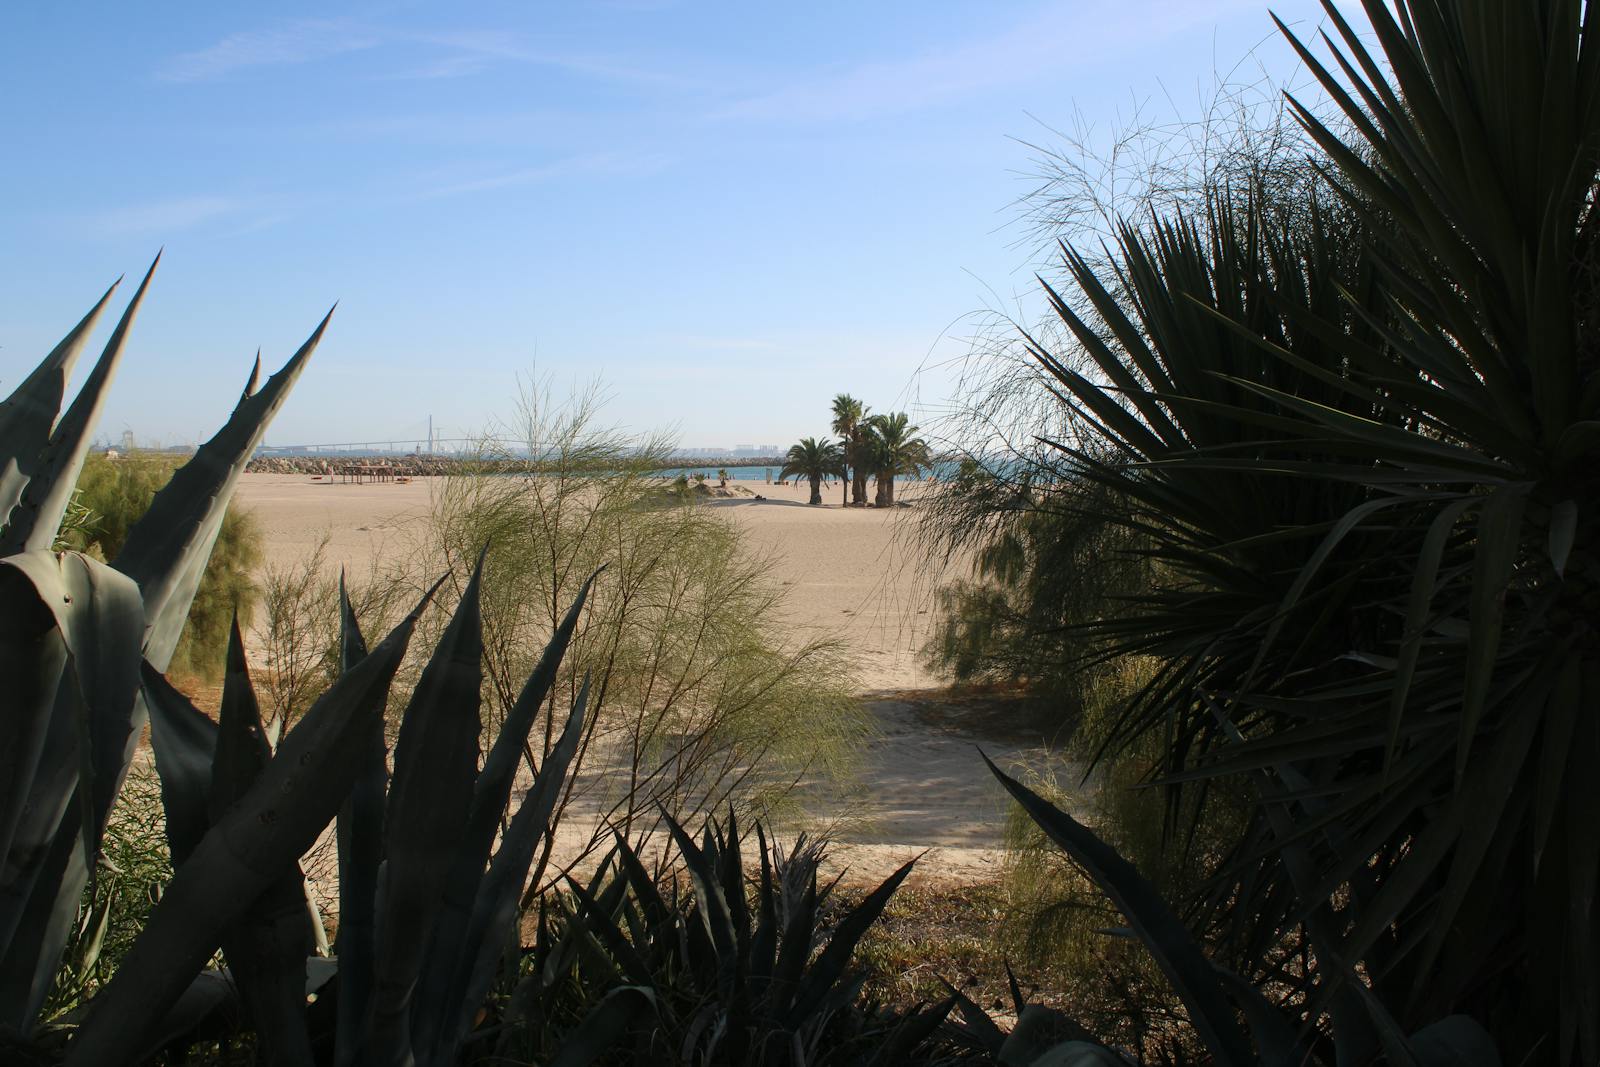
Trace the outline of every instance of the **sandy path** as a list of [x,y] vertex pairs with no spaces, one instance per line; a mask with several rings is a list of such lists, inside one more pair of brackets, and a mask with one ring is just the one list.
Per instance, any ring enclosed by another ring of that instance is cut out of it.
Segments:
[[[933,619],[930,600],[935,581],[914,567],[904,544],[915,507],[886,511],[838,507],[836,483],[825,507],[809,507],[803,488],[746,483],[742,487],[771,499],[741,497],[708,501],[741,527],[751,550],[769,558],[772,576],[785,587],[784,624],[800,635],[837,637],[857,656],[864,697],[879,730],[863,751],[861,780],[842,796],[816,797],[813,806],[836,818],[834,862],[849,868],[852,879],[877,880],[914,855],[931,849],[918,868],[918,879],[978,880],[995,877],[1001,857],[1005,806],[1001,790],[978,757],[979,745],[1002,767],[1039,765],[1050,758],[1043,741],[952,716],[929,716],[926,707],[941,702],[937,681],[917,657]],[[237,501],[254,512],[264,532],[266,564],[289,567],[313,550],[324,533],[329,539],[326,562],[362,575],[383,552],[399,550],[418,534],[431,502],[429,481],[359,485],[313,482],[307,476],[254,474],[241,478]]]

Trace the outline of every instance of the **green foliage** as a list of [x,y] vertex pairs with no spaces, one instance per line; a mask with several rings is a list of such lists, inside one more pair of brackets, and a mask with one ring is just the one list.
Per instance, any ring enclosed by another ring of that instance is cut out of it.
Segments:
[[780,479],[805,478],[810,482],[811,491],[808,503],[812,505],[820,505],[822,501],[820,485],[823,479],[830,476],[844,477],[846,472],[844,454],[837,444],[825,438],[820,441],[811,437],[807,437],[789,448],[785,463],[779,474]]
[[50,995],[42,1014],[53,1018],[85,1004],[111,977],[138,935],[173,873],[163,829],[159,780],[148,763],[132,767],[109,817],[101,846],[101,859],[93,885],[85,891]]
[[861,401],[847,394],[838,394],[832,402],[832,431],[840,437],[843,463],[850,473],[849,500],[858,505],[865,503],[865,487],[867,475],[866,432],[865,421],[870,411]]
[[894,506],[895,478],[914,476],[931,466],[932,458],[928,443],[917,435],[918,427],[909,423],[909,417],[904,411],[871,416],[865,420],[859,463],[875,477],[876,481],[875,507]]
[[[27,1039],[37,1025],[79,921],[85,889],[101,859],[106,829],[147,719],[149,693],[140,678],[169,665],[242,468],[323,334],[327,319],[282,370],[258,387],[258,364],[232,414],[215,436],[155,494],[143,516],[131,525],[110,566],[82,552],[57,549],[108,383],[154,271],[153,264],[72,403],[58,416],[70,370],[110,295],[110,291],[0,406],[0,548],[1,662],[5,662],[11,703],[0,724],[0,1026]],[[204,921],[188,926],[190,900],[165,909],[187,933],[178,953],[154,952],[162,982],[143,987],[119,968],[106,990],[121,982],[138,996],[158,998],[209,960]],[[293,820],[274,830],[271,816],[262,821],[269,835],[294,830]],[[129,951],[128,960],[139,958],[148,929]],[[141,1026],[160,1024],[160,1012],[142,1016]],[[88,951],[74,958],[81,971],[89,968]],[[123,1041],[122,1056],[138,1054]],[[173,886],[194,884],[175,876]]]
[[[1380,1046],[1387,1062],[1433,1067],[1468,1064],[1497,1067],[1502,1061],[1483,1025],[1462,1014],[1434,1021],[1408,1037],[1375,996],[1356,997],[1352,991],[1363,981],[1352,969],[1340,975],[1346,997],[1334,996],[1330,1033],[1304,1028],[1297,1006],[1274,1003],[1256,986],[1212,962],[1156,888],[1122,854],[1081,823],[989,763],[991,770],[1030,818],[1108,898],[1179,997],[1206,1054],[1220,1064],[1356,1062]],[[1014,983],[1013,992],[1019,1023],[1005,1036],[975,1003],[961,1003],[968,1039],[996,1054],[1002,1063],[1060,1063],[1063,1052],[1090,1057],[1086,1062],[1116,1064],[1127,1062],[1076,1019],[1052,1011],[1048,1023],[1035,1012],[1036,1029],[1052,1031],[1047,1041],[1029,1032],[1030,1013]],[[1308,955],[1286,961],[1287,967],[1304,966],[1310,953],[1330,953],[1313,964],[1325,973],[1345,968],[1328,942],[1311,944]],[[1185,1060],[1168,1049],[1163,1058]]]
[[[953,1000],[893,1017],[857,1001],[864,976],[849,966],[856,947],[911,869],[910,862],[841,916],[825,940],[819,925],[833,885],[819,885],[817,869],[823,850],[801,839],[786,853],[771,845],[758,824],[754,842],[742,839],[731,811],[726,826],[708,825],[698,843],[674,822],[667,821],[691,888],[686,895],[675,879],[664,889],[648,873],[637,851],[622,838],[588,887],[569,880],[572,903],[557,899],[565,918],[565,931],[546,953],[537,980],[542,997],[565,995],[583,1007],[565,1009],[577,1016],[604,1016],[618,988],[639,990],[637,1010],[622,1024],[601,1032],[584,1022],[576,1030],[585,1041],[587,1062],[727,1065],[880,1064],[947,1062],[932,1037],[954,1004]],[[759,871],[751,887],[743,851],[753,843]]]
[[[172,662],[175,672],[213,682],[221,678],[229,628],[235,615],[248,622],[260,599],[254,576],[262,557],[262,535],[250,512],[231,507],[225,514]],[[169,482],[180,461],[169,454],[133,452],[110,460],[103,452],[86,457],[73,503],[88,515],[60,532],[62,546],[104,560],[115,559],[132,528],[147,511],[157,492]]]
[[[1143,535],[1104,518],[1113,501],[1097,486],[1067,482],[1046,486],[1004,478],[971,464],[926,499],[921,534],[931,541],[954,536],[958,547],[971,549],[972,578],[953,582],[939,590],[939,610],[933,632],[923,651],[929,665],[958,684],[1025,683],[1037,703],[1050,706],[1060,723],[1059,740],[1068,741],[1086,714],[1097,708],[1103,725],[1114,707],[1107,694],[1128,667],[1107,656],[1092,630],[1093,624],[1154,584],[1152,568],[1140,552]],[[1092,741],[1076,745],[1081,755],[1091,754],[1108,731],[1096,728]]]
[[[571,809],[587,811],[588,850],[604,845],[606,820],[631,832],[658,825],[661,810],[691,822],[734,801],[742,811],[769,812],[790,802],[793,785],[803,777],[832,777],[849,767],[864,721],[841,646],[830,640],[787,641],[777,621],[782,591],[767,575],[767,563],[742,549],[737,528],[715,509],[691,506],[663,493],[658,471],[671,443],[636,439],[599,426],[592,396],[557,405],[541,394],[530,399],[523,425],[527,454],[542,456],[538,472],[450,477],[435,494],[427,542],[414,555],[431,564],[462,565],[488,544],[488,582],[484,589],[486,720],[497,724],[514,701],[516,680],[525,676],[583,577],[607,564],[556,687],[566,701],[572,700],[586,675],[593,675],[593,713],[578,758],[580,784],[561,801],[557,822]],[[547,708],[535,733],[534,755],[546,752],[554,734]],[[490,457],[496,472],[516,458]]]
[[[1590,47],[1597,8],[1572,2],[1367,3],[1370,36],[1359,35],[1330,4],[1332,66],[1300,50],[1340,116],[1335,124],[1293,104],[1317,155],[1297,171],[1250,167],[1169,211],[1120,222],[1106,251],[1065,250],[1063,284],[1046,286],[1056,323],[1024,335],[1043,486],[1102,488],[1109,501],[1089,514],[1135,538],[1155,580],[1086,628],[1101,655],[1148,658],[1155,668],[1112,725],[1109,750],[1136,756],[1153,738],[1177,842],[1207,816],[1187,796],[1244,787],[1259,797],[1247,829],[1186,915],[1252,981],[1284,981],[1321,1034],[1337,1032],[1354,1061],[1442,1015],[1466,1011],[1490,1028],[1503,1051],[1563,1065],[1600,1056],[1600,947],[1593,881],[1600,866],[1600,831],[1580,776],[1600,758],[1600,733],[1588,728],[1600,643],[1582,618],[1594,591],[1596,473],[1596,190],[1600,188],[1600,53]],[[1397,1023],[1363,1019],[1352,968]],[[1310,962],[1285,972],[1272,962],[1288,946]]]

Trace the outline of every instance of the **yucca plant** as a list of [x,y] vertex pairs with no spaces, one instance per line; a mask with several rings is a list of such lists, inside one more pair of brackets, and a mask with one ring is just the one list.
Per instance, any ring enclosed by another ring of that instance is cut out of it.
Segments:
[[[1128,930],[1146,947],[1179,998],[1194,1034],[1213,1063],[1270,1067],[1319,1063],[1344,1064],[1369,1062],[1374,1042],[1388,1063],[1432,1067],[1497,1067],[1502,1061],[1488,1032],[1472,1017],[1457,1014],[1433,1022],[1408,1035],[1386,1007],[1369,992],[1354,996],[1335,1013],[1328,1033],[1306,1025],[1302,1011],[1273,999],[1271,986],[1261,986],[1214,962],[1151,883],[1112,847],[1081,823],[1000,770],[984,756],[991,771],[1031,820],[1082,869],[1128,921]],[[995,1054],[1000,1062],[1045,1067],[1130,1062],[1068,1014],[1025,1003],[1014,978],[1011,983],[1018,1024],[1010,1035],[1004,1034],[977,1005],[963,997],[957,1002],[967,1024],[962,1030],[971,1044]],[[1362,988],[1362,979],[1340,959],[1337,935],[1324,923],[1314,923],[1311,945],[1324,978],[1342,983],[1348,993]],[[1303,868],[1303,846],[1286,845],[1289,866]],[[1280,974],[1273,983],[1280,988],[1293,986]]]
[[[1084,362],[1039,341],[1032,348],[1084,435],[1061,443],[1073,476],[1102,484],[1119,504],[1102,517],[1140,536],[1159,580],[1089,628],[1107,655],[1149,654],[1164,666],[1131,703],[1112,744],[1155,730],[1166,738],[1168,787],[1199,788],[1223,775],[1256,775],[1265,802],[1197,921],[1227,940],[1230,966],[1252,971],[1284,940],[1315,942],[1317,967],[1295,977],[1309,1022],[1361,1018],[1359,998],[1375,994],[1409,1030],[1456,1011],[1487,1024],[1504,1051],[1558,1064],[1600,1059],[1600,831],[1584,776],[1600,759],[1595,626],[1600,393],[1596,330],[1600,148],[1600,9],[1576,0],[1481,0],[1451,5],[1363,0],[1381,60],[1330,3],[1336,75],[1295,42],[1344,119],[1338,130],[1298,104],[1299,118],[1325,154],[1320,187],[1294,205],[1275,204],[1271,187],[1233,188],[1210,197],[1207,214],[1123,226],[1108,269],[1068,251],[1074,294],[1049,293]],[[1383,1033],[1344,1028],[1350,1057],[1376,1054]]]

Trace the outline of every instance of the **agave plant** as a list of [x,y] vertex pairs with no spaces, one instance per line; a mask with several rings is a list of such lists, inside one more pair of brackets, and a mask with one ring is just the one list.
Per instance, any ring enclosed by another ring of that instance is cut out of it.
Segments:
[[517,945],[518,899],[581,732],[588,693],[585,686],[535,783],[499,834],[530,727],[550,688],[589,590],[587,582],[548,646],[480,769],[478,748],[481,669],[480,560],[410,699],[396,741],[392,782],[386,770],[383,715],[388,688],[424,602],[369,655],[347,599],[343,598],[342,677],[270,753],[235,629],[219,720],[215,724],[146,664],[144,683],[176,874],[123,966],[94,1003],[71,1048],[68,1063],[129,1062],[171,1028],[170,1014],[215,985],[198,972],[220,946],[260,1049],[269,1063],[310,1063],[314,1046],[305,1008],[313,929],[297,860],[338,813],[341,918],[333,982],[319,996],[336,998],[335,1063],[452,1064],[467,1039],[508,946]]
[[0,651],[13,698],[0,726],[0,1025],[25,1034],[35,1027],[97,857],[100,837],[148,716],[140,682],[141,659],[162,670],[171,657],[238,475],[326,329],[326,318],[286,366],[257,389],[258,363],[230,419],[163,488],[110,566],[76,553],[51,551],[88,449],[90,434],[157,264],[153,263],[76,397],[58,419],[70,371],[110,298],[115,285],[0,407],[0,595],[8,623]]
[[896,1064],[931,1061],[929,1041],[952,1010],[954,998],[895,1017],[880,1016],[855,1004],[865,976],[850,971],[850,956],[914,865],[909,861],[840,918],[826,942],[819,937],[819,917],[834,884],[818,885],[817,867],[822,851],[799,843],[781,858],[758,823],[755,829],[759,866],[751,904],[737,818],[730,809],[726,825],[708,824],[698,842],[673,820],[665,818],[692,887],[693,903],[686,907],[678,900],[676,882],[666,894],[627,840],[621,839],[588,887],[568,878],[573,903],[566,933],[551,952],[543,970],[545,990],[572,976],[606,994],[562,1048],[571,1063],[588,1062],[611,1046],[630,1043],[634,1061],[710,1064]]
[[[258,364],[231,418],[163,488],[109,566],[76,553],[51,551],[86,451],[92,424],[150,279],[148,274],[77,397],[57,421],[68,373],[110,292],[0,407],[0,504],[4,504],[0,567],[0,658],[14,699],[0,722],[0,846],[0,1027],[27,1035],[51,986],[111,808],[148,719],[175,874],[120,967],[77,1020],[68,1064],[134,1063],[236,994],[269,1063],[311,1063],[314,1049],[306,1011],[308,988],[336,995],[335,1060],[342,1064],[454,1063],[508,947],[516,949],[519,896],[583,726],[586,686],[529,793],[502,827],[528,731],[552,684],[590,586],[585,583],[480,768],[478,747],[482,641],[479,601],[482,558],[413,693],[400,727],[391,782],[383,742],[388,690],[431,591],[370,654],[343,597],[342,675],[273,750],[266,737],[235,625],[218,721],[202,714],[163,677],[238,475],[326,329],[327,319],[283,369],[257,389]],[[297,860],[337,816],[342,916],[338,962],[308,967],[314,932]],[[220,948],[230,974],[204,971]]]

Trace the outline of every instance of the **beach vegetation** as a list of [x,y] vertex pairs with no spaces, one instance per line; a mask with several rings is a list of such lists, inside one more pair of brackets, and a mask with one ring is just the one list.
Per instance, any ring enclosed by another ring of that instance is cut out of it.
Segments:
[[779,474],[780,479],[806,479],[810,485],[810,495],[808,503],[813,506],[822,504],[821,486],[824,479],[833,476],[846,477],[844,453],[840,446],[831,440],[806,437],[790,448]]
[[845,493],[842,503],[864,505],[866,496],[866,430],[865,421],[871,410],[860,401],[848,394],[837,394],[832,403],[832,432],[839,437],[845,473],[841,477],[847,484],[842,487]]
[[[613,558],[579,578],[507,705],[496,702],[507,620],[490,609],[487,544],[470,560],[460,595],[403,701],[390,768],[385,746],[391,690],[427,608],[449,577],[431,583],[387,637],[369,648],[346,590],[340,587],[337,679],[274,740],[262,718],[238,623],[230,627],[219,716],[202,714],[164,675],[235,482],[327,325],[259,389],[255,374],[226,426],[162,487],[109,563],[57,545],[98,399],[150,280],[148,274],[79,399],[57,424],[51,408],[105,299],[0,409],[8,511],[0,652],[12,668],[13,712],[0,719],[6,774],[0,817],[5,846],[0,891],[0,1052],[10,1061],[102,1066],[167,1059],[449,1064],[519,1041],[531,1027],[554,1035],[555,1062],[588,1063],[635,1034],[687,1062],[737,1062],[752,1039],[772,1063],[918,1057],[943,1014],[861,1011],[849,958],[911,865],[862,901],[820,945],[815,850],[770,851],[759,827],[761,876],[750,908],[735,803],[783,741],[782,709],[813,726],[830,713],[828,684],[803,676],[828,654],[817,644],[792,653],[750,643],[767,604],[721,541],[692,561],[717,568],[715,593],[741,606],[734,614],[689,609],[693,631],[648,628],[670,602],[693,602],[702,589],[692,577],[648,584],[647,573],[674,565],[663,544],[696,545],[703,530],[677,521],[700,510],[638,492],[612,494],[625,511],[674,520],[644,543],[592,506],[607,480],[560,499]],[[682,707],[624,719],[623,741],[645,724],[662,736],[673,787],[729,813],[697,846],[664,808],[673,793],[649,793],[651,809],[605,820],[620,844],[599,865],[622,873],[597,908],[579,885],[540,894],[534,951],[521,950],[525,892],[586,749],[618,740],[590,724],[639,680],[671,690]],[[327,947],[298,862],[331,822],[336,825],[340,904],[338,938]],[[646,873],[626,835],[669,831],[695,888],[693,904]],[[616,473],[614,463],[588,464],[601,444],[580,417],[563,425],[585,478]],[[736,779],[687,778],[686,735],[736,767]],[[762,746],[737,748],[735,720],[758,703]],[[800,773],[818,773],[829,738],[813,733]],[[672,665],[629,677],[616,667],[644,653]],[[597,579],[613,565],[625,595],[603,606]],[[643,646],[616,639],[610,611],[649,636]],[[682,724],[702,708],[721,714],[715,727],[689,735]],[[134,755],[147,722],[157,787]],[[566,915],[563,937],[547,939],[549,905]],[[696,690],[689,673],[717,671],[717,691]],[[512,802],[520,768],[533,763],[533,786]],[[590,655],[578,681],[565,668],[587,642]],[[668,661],[661,647],[686,638],[683,658]],[[569,468],[547,462],[538,479]]]
[[906,412],[894,412],[870,416],[866,419],[861,462],[875,480],[874,507],[892,507],[895,503],[895,478],[916,477],[932,465],[932,456],[928,443],[918,435],[918,427],[911,424]]
[[[523,453],[542,457],[536,474],[505,473],[513,455],[485,455],[491,473],[451,476],[438,484],[424,538],[412,555],[436,573],[459,572],[488,544],[489,576],[484,587],[486,720],[491,726],[511,711],[516,681],[530,670],[547,635],[586,575],[605,564],[555,689],[571,701],[586,676],[593,675],[592,712],[574,759],[574,785],[561,796],[552,825],[579,811],[588,836],[579,854],[603,847],[612,825],[630,833],[663,829],[662,813],[690,825],[733,804],[742,815],[773,817],[796,808],[800,781],[828,781],[846,771],[865,723],[845,650],[833,639],[789,639],[777,623],[782,588],[768,577],[768,563],[741,544],[738,530],[723,513],[663,491],[662,469],[675,444],[665,437],[641,438],[603,425],[599,393],[592,390],[562,398],[541,387],[528,391],[513,427]],[[553,698],[536,733],[535,756],[554,741]]]
[[[1593,879],[1600,834],[1571,783],[1600,758],[1600,736],[1577,725],[1593,696],[1597,644],[1578,607],[1591,592],[1593,470],[1595,250],[1600,64],[1581,4],[1378,4],[1362,4],[1373,33],[1361,35],[1330,4],[1332,66],[1293,42],[1331,102],[1327,116],[1289,102],[1298,129],[1281,153],[1236,156],[1186,192],[1113,219],[1107,244],[1067,240],[1059,279],[1045,283],[1053,321],[1020,331],[1004,403],[1030,428],[1025,466],[979,454],[972,465],[990,498],[1016,494],[1020,474],[1076,521],[1101,526],[1147,574],[1085,617],[1053,619],[1086,663],[1138,660],[1147,669],[1120,701],[1095,754],[1112,766],[1156,744],[1143,781],[1165,796],[1166,849],[1197,859],[1205,876],[1169,915],[1139,914],[1159,894],[1020,785],[1011,793],[1109,897],[1156,955],[1211,1055],[1235,1061],[1268,1038],[1240,1031],[1212,990],[1218,965],[1291,1006],[1289,1058],[1422,1060],[1443,1029],[1520,1062],[1579,1063],[1600,1055],[1591,1002],[1600,986]],[[1196,835],[1229,798],[1252,797],[1234,840],[1195,850]]]
[[[183,633],[175,652],[172,670],[208,682],[219,681],[229,628],[235,615],[249,622],[260,600],[255,575],[261,561],[263,535],[249,511],[231,507],[225,514],[193,600]],[[175,454],[135,451],[111,459],[99,452],[87,454],[57,542],[58,547],[83,552],[102,561],[116,558],[131,530],[182,463]]]

